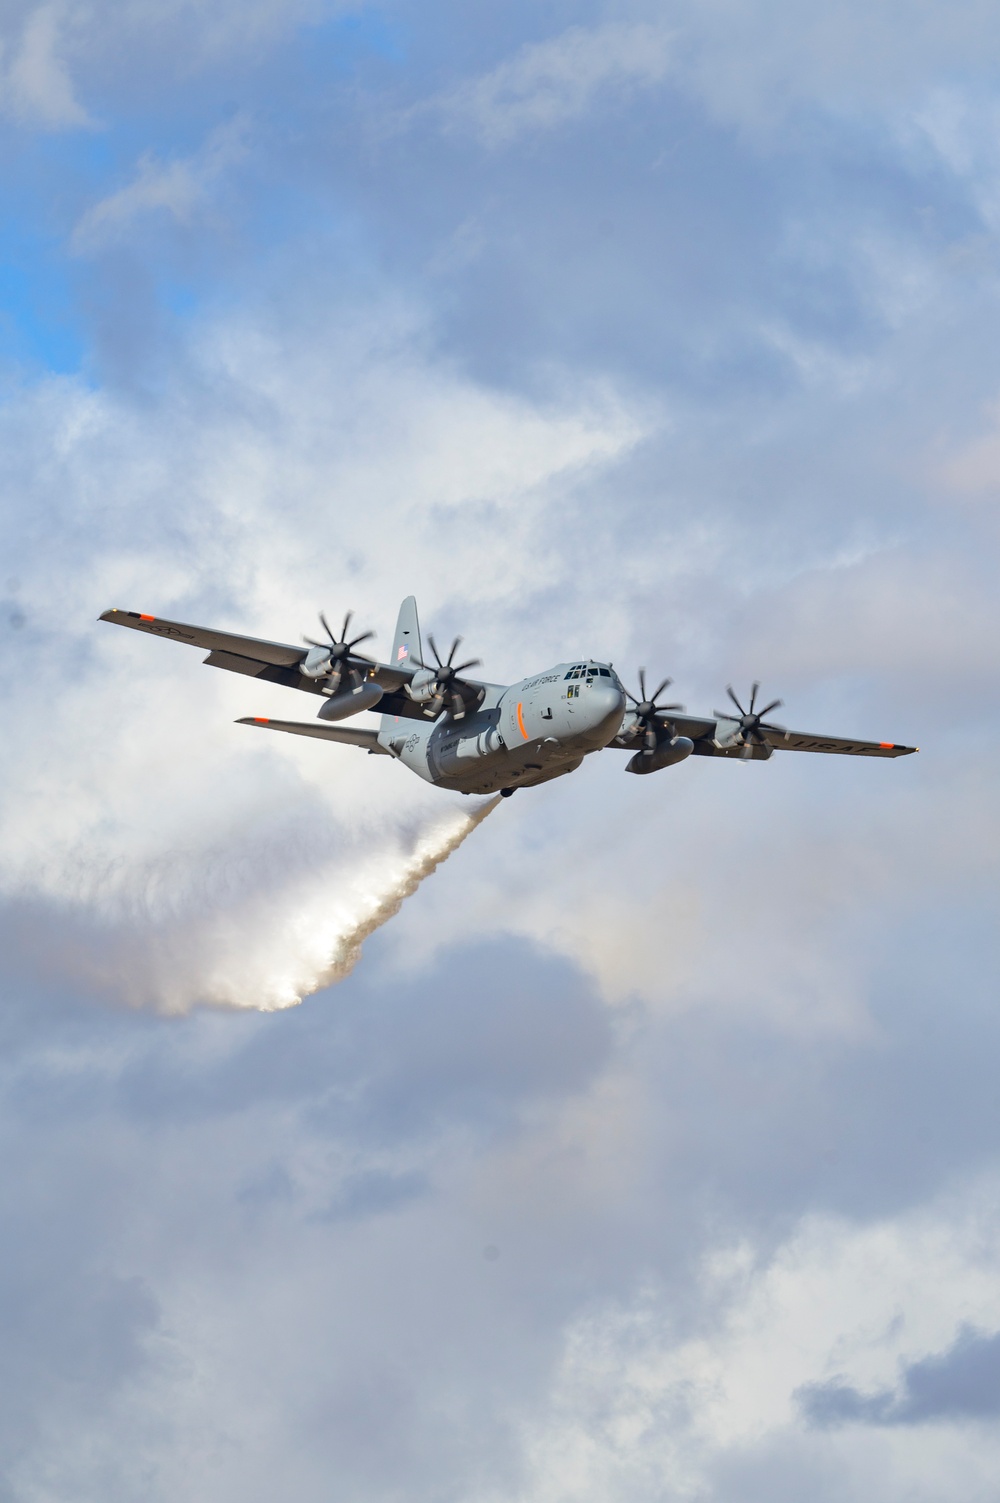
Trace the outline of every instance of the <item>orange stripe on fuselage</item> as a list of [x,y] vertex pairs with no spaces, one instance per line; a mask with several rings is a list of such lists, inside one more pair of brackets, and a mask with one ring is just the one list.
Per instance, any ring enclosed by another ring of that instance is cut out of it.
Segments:
[[530,739],[528,734],[525,728],[522,710],[522,702],[518,702],[516,712],[518,725],[521,733],[525,740]]

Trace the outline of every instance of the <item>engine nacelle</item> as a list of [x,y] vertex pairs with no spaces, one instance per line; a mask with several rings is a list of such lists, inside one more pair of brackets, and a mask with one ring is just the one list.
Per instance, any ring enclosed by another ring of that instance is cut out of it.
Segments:
[[299,666],[300,673],[305,677],[315,679],[320,678],[328,674],[331,668],[331,654],[328,648],[321,646],[312,646]]
[[678,736],[668,741],[661,742],[650,756],[642,751],[636,753],[627,765],[626,771],[637,774],[651,773],[681,761],[690,755],[693,750],[693,741],[688,737]]
[[351,687],[345,675],[346,687],[342,687],[337,693],[329,697],[318,712],[320,718],[330,721],[335,721],[347,718],[361,711],[374,708],[382,698],[384,691],[378,684],[371,680],[365,680],[356,687]]
[[409,698],[418,704],[426,704],[434,697],[437,675],[430,669],[419,669],[413,676],[406,688],[406,692]]

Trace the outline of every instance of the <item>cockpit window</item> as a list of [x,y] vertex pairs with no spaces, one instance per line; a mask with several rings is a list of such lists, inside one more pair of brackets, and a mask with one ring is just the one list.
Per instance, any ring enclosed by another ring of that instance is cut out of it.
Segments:
[[598,670],[601,677],[610,677],[610,671],[606,668],[601,668]]

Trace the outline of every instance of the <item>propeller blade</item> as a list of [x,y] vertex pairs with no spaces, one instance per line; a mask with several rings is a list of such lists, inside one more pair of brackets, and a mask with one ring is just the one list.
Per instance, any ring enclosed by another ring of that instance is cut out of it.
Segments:
[[321,611],[319,614],[319,618],[323,627],[331,643],[336,643],[337,640],[324,613]]
[[766,715],[775,709],[783,706],[783,702],[781,699],[777,699],[758,712],[758,718],[761,719]]
[[338,690],[342,679],[342,668],[338,662],[334,667],[332,671],[328,676],[327,681],[330,687],[331,694],[335,694]]
[[343,639],[349,651],[353,651],[356,645],[362,642],[370,639],[375,636],[374,630],[367,630],[348,643],[346,637]]
[[645,678],[646,672],[645,668],[639,667],[638,674],[641,700],[636,702],[645,702],[647,698]]
[[481,666],[481,660],[477,659],[472,659],[458,665],[453,669],[456,675],[461,673],[470,668]]
[[310,646],[317,647],[325,649],[329,649],[331,643],[327,642],[320,642],[308,636],[303,636],[302,641]]
[[752,685],[751,695],[748,713],[752,715],[754,714],[754,708],[757,695],[760,688],[760,681],[754,681]]
[[345,616],[340,639],[341,641],[346,643],[347,639],[347,634],[350,623],[353,617],[354,612],[349,609]]
[[435,659],[435,663],[438,668],[442,665],[440,656],[434,639],[432,635],[428,635],[428,643],[433,653]]
[[455,654],[462,641],[462,636],[456,636],[452,644],[445,666],[451,669]]
[[725,690],[733,703],[739,711],[741,717],[746,713],[736,696],[731,685],[727,685]]
[[661,683],[655,691],[648,697],[655,703],[658,698],[659,694],[663,692],[672,682],[671,678],[667,676]]

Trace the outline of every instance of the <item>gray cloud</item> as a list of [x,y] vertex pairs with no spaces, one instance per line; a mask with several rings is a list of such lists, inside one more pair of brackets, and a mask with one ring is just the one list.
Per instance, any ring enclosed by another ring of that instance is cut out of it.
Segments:
[[523,46],[516,54],[482,76],[463,83],[419,108],[440,121],[446,130],[475,132],[487,146],[506,145],[521,136],[548,130],[591,114],[601,95],[626,95],[633,89],[654,86],[662,81],[669,67],[671,35],[663,24],[610,22],[591,28],[575,26],[547,40]]
[[828,1429],[853,1423],[880,1426],[908,1425],[969,1420],[990,1421],[1000,1414],[1000,1336],[966,1328],[947,1351],[912,1362],[901,1370],[899,1389],[865,1394],[840,1379],[806,1386],[799,1390],[799,1401],[809,1424]]
[[[995,1405],[996,1258],[996,536],[997,289],[990,18],[981,8],[836,5],[819,19],[778,6],[477,13],[445,4],[337,26],[334,8],[248,7],[124,6],[60,28],[55,56],[102,132],[32,158],[57,235],[91,223],[87,254],[67,261],[87,355],[81,376],[9,379],[0,416],[4,575],[0,1039],[0,1298],[16,1338],[0,1366],[2,1485],[14,1499],[326,1500],[441,1499],[654,1503],[675,1498],[990,1499],[997,1463],[989,1426],[944,1423]],[[272,997],[293,956],[329,960],[329,937],[449,808],[391,764],[233,727],[235,715],[290,708],[281,693],[201,671],[197,655],[95,624],[112,603],[298,640],[319,610],[353,607],[386,638],[398,600],[414,589],[435,632],[460,631],[498,680],[581,650],[674,675],[678,697],[699,708],[757,677],[786,700],[787,724],[918,740],[922,755],[893,765],[778,755],[764,767],[690,762],[655,779],[629,779],[611,752],[560,784],[511,800],[379,930],[344,983],[282,1013],[197,1008],[169,1019],[125,1004]],[[250,121],[237,171],[212,169],[220,105]],[[21,36],[28,9],[10,14],[7,59]]]
[[339,1220],[379,1214],[396,1209],[410,1200],[428,1193],[430,1187],[426,1177],[419,1173],[392,1173],[371,1169],[347,1177],[329,1206],[320,1214],[324,1219]]

